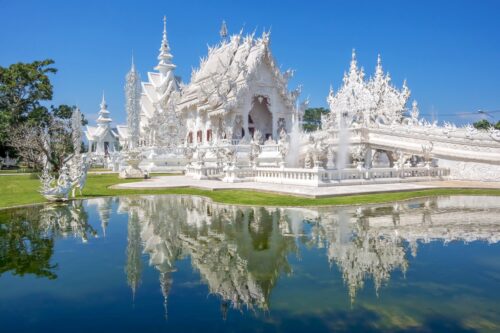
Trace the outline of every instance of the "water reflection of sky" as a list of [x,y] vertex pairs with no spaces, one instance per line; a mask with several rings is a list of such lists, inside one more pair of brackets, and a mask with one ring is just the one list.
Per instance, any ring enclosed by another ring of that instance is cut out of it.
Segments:
[[500,331],[500,201],[493,197],[448,197],[372,206],[332,208],[264,208],[225,206],[200,198],[161,196],[143,196],[124,198],[100,198],[58,206],[40,207],[0,212],[0,321],[4,331],[87,331],[91,330],[154,331],[169,329],[176,331],[219,330],[236,331],[370,331],[375,332]]

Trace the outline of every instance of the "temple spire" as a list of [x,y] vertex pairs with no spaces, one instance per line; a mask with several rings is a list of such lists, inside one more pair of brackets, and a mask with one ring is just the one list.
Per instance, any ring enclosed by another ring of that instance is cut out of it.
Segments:
[[100,104],[101,110],[106,110],[107,108],[107,104],[106,104],[104,91],[103,91],[101,103]]
[[356,53],[355,49],[353,47],[352,52],[350,67],[350,70],[353,71],[353,70],[355,71],[357,70],[357,66]]
[[132,51],[131,62],[131,67],[130,72],[136,72],[135,62],[134,59],[134,55]]
[[383,73],[382,63],[380,54],[378,54],[377,61],[376,71],[375,72],[377,76],[381,76]]
[[223,20],[222,23],[220,31],[220,36],[222,40],[226,40],[228,33],[227,26],[225,20]]
[[163,35],[160,50],[159,48],[160,54],[159,52],[158,58],[159,62],[156,68],[161,74],[165,75],[176,67],[172,62],[173,57],[170,50],[167,37],[166,24],[166,16],[164,16],[163,21],[164,26],[163,27]]

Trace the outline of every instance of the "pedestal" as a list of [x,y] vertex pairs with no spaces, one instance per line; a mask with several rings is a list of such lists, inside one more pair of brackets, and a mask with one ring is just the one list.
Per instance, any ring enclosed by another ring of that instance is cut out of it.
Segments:
[[141,160],[140,156],[140,152],[134,151],[129,151],[127,155],[128,155],[127,162],[128,166],[119,173],[119,178],[123,179],[140,178],[144,178],[144,173],[139,167]]
[[203,165],[196,165],[198,166],[194,166],[191,170],[191,174],[193,179],[200,180],[208,179],[208,178],[205,166]]
[[225,175],[223,179],[222,180],[223,182],[232,183],[236,183],[244,181],[242,179],[238,177],[236,172],[237,168],[233,166],[230,166],[225,169]]

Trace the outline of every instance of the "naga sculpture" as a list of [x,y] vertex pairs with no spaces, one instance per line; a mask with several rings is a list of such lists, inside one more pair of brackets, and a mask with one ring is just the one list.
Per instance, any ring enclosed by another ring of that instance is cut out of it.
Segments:
[[49,201],[64,201],[68,200],[70,196],[75,197],[76,189],[78,189],[81,195],[86,182],[88,169],[88,163],[86,163],[85,158],[77,155],[72,155],[66,162],[60,170],[57,180],[52,176],[50,174],[50,169],[47,163],[40,178],[42,184],[41,185],[40,193]]
[[[82,140],[81,121],[82,118],[80,110],[78,108],[73,111],[71,124],[72,130],[72,141],[74,149],[74,154],[70,155],[65,161],[59,173],[57,180],[50,174],[51,169],[46,157],[44,157],[44,166],[41,178],[41,187],[40,192],[48,201],[65,201],[69,199],[70,193],[74,198],[77,188],[81,194],[86,182],[89,165],[86,156],[82,155],[80,149]],[[44,143],[46,151],[50,151],[50,144],[47,138]]]

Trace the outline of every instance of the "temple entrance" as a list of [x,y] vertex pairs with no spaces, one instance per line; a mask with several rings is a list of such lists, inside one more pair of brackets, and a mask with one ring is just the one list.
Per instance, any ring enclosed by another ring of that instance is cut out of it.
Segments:
[[377,150],[374,154],[372,160],[372,166],[375,167],[382,167],[380,168],[387,167],[392,167],[394,164],[394,162],[392,154],[388,154],[386,151],[382,150]]
[[250,129],[250,133],[252,133],[252,135],[255,130],[259,130],[265,138],[272,137],[272,114],[269,108],[270,104],[269,99],[270,98],[260,95],[253,97],[252,104],[252,108],[249,113],[249,117],[252,121],[252,123],[249,122],[249,128],[252,124],[253,129]]

